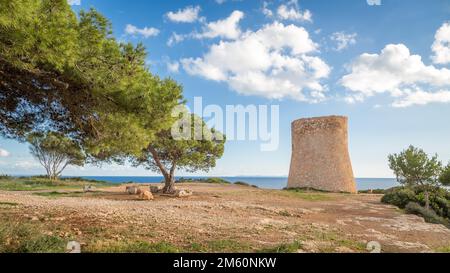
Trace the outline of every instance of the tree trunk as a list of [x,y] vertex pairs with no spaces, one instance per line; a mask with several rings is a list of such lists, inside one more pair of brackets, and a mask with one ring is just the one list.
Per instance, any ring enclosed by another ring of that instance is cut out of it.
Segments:
[[168,194],[174,194],[176,189],[175,188],[175,179],[169,175],[165,179],[165,185],[163,189],[163,193]]
[[174,174],[176,167],[176,165],[174,161],[171,168],[169,172],[167,170],[163,164],[162,164],[157,152],[150,144],[148,148],[148,149],[152,155],[155,162],[158,167],[163,175],[165,179],[165,185],[163,189],[163,193],[166,194],[174,194],[176,189],[175,188],[175,178]]
[[428,190],[426,190],[424,191],[425,203],[425,207],[426,209],[430,209],[430,205],[429,194]]

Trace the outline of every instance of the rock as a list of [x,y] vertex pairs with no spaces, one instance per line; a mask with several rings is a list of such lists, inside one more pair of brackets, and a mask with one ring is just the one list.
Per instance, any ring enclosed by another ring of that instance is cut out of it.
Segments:
[[39,218],[35,216],[34,215],[31,219],[31,221],[39,221]]
[[66,247],[66,253],[81,253],[81,244],[75,241],[69,241]]
[[184,197],[188,197],[193,195],[193,192],[189,190],[185,190],[179,189],[181,190],[176,190],[175,192],[175,196],[180,198]]
[[150,192],[153,193],[157,193],[162,192],[163,188],[164,187],[158,186],[150,186]]
[[85,193],[94,191],[96,188],[93,186],[89,185],[85,185],[83,189]]
[[153,194],[149,191],[144,191],[140,193],[140,199],[143,200],[152,200],[154,199]]
[[131,195],[137,195],[141,193],[142,191],[138,188],[140,187],[132,186],[127,186],[126,188],[126,192]]

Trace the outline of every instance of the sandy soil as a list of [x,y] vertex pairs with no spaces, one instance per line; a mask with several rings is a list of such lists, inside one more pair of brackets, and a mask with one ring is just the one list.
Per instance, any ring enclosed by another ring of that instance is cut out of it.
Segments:
[[79,197],[63,197],[53,198],[38,196],[30,192],[12,192],[0,191],[0,203],[18,203],[14,208],[3,209],[28,221],[39,221],[45,223],[61,224],[69,228],[67,236],[75,236],[79,241],[89,244],[86,240],[93,227],[109,229],[111,238],[118,240],[130,237],[128,233],[143,240],[171,242],[176,245],[214,240],[233,240],[246,243],[254,250],[268,248],[285,243],[300,242],[302,246],[297,252],[367,252],[366,246],[369,241],[376,241],[381,244],[383,252],[433,252],[440,248],[450,246],[450,230],[441,225],[429,224],[419,217],[405,214],[397,208],[380,203],[381,195],[368,195],[326,194],[320,193],[302,194],[232,185],[198,184],[184,184],[179,187],[194,190],[194,196],[180,199],[161,196],[155,196],[155,201],[139,201],[136,196],[131,196],[124,193],[124,186],[112,188],[99,189],[100,192]]

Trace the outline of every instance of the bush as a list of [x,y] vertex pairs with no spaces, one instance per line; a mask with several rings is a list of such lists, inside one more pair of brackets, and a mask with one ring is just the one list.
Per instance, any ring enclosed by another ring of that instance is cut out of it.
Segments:
[[425,221],[429,223],[442,224],[450,228],[450,224],[448,220],[443,218],[438,215],[437,215],[435,211],[431,209],[427,209],[419,204],[417,203],[411,202],[406,205],[405,210],[407,213],[416,215],[421,216],[425,219]]
[[178,183],[198,183],[217,184],[231,184],[230,182],[221,178],[213,178],[199,179],[185,178],[181,178],[176,181]]
[[258,188],[258,186],[249,184],[249,183],[244,182],[240,181],[238,181],[233,184],[243,186],[249,187]]
[[[409,188],[399,187],[388,189],[382,199],[383,203],[394,205],[402,209],[406,207],[410,202],[417,203],[422,206],[425,206],[424,190],[420,187]],[[438,188],[431,192],[430,193],[430,208],[439,216],[450,220],[450,193],[445,189]]]
[[4,174],[1,174],[0,176],[0,180],[8,180],[12,179],[12,177],[8,175]]
[[408,188],[404,188],[398,187],[386,191],[386,194],[382,197],[381,201],[386,204],[389,204],[394,205],[400,208],[405,208],[408,203],[412,202],[416,202],[418,201],[416,195],[416,193],[412,190]]

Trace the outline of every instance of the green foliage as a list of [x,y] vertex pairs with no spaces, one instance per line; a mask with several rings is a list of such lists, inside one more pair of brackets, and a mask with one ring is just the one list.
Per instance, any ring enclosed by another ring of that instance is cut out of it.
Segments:
[[122,161],[129,155],[137,155],[154,139],[155,133],[169,127],[171,123],[170,113],[173,108],[182,102],[182,87],[171,79],[162,79],[150,73],[145,63],[146,55],[145,48],[140,44],[136,46],[117,42],[112,35],[112,28],[110,22],[95,10],[83,11],[77,17],[65,0],[0,0],[0,135],[23,140],[25,136],[31,132],[57,131],[79,142],[90,156],[92,160]]
[[298,188],[296,189],[288,189],[281,192],[282,195],[286,195],[290,197],[296,197],[304,200],[313,202],[320,201],[326,201],[333,200],[335,197],[328,193],[320,191],[302,189]]
[[25,223],[18,223],[10,221],[0,221],[0,253],[60,253],[64,252],[66,243],[60,237],[42,234],[42,229],[38,226],[32,225]]
[[[385,195],[383,196],[382,201],[384,203],[394,205],[398,207],[403,209],[410,203],[417,203],[422,206],[426,206],[425,191],[423,187],[416,186],[418,187],[398,187],[387,190]],[[438,216],[445,218],[450,219],[450,193],[445,189],[441,189],[437,188],[430,192],[429,197],[429,203],[430,209],[434,211]]]
[[425,220],[425,221],[429,223],[442,224],[448,227],[450,227],[450,223],[448,219],[445,219],[436,214],[435,210],[427,209],[419,204],[417,203],[411,202],[406,205],[405,210],[407,213],[422,216]]
[[397,178],[398,182],[408,186],[423,185],[421,186],[428,185],[435,186],[439,184],[438,180],[441,170],[442,164],[438,160],[437,154],[430,158],[423,150],[411,146],[399,154],[389,155],[389,166],[394,172]]
[[224,179],[220,178],[208,178],[204,180],[203,179],[204,183],[215,184],[231,184],[230,182]]
[[439,178],[439,182],[444,185],[446,186],[450,186],[450,163],[444,168],[443,168],[442,172]]
[[12,179],[12,177],[8,175],[4,174],[0,175],[0,180],[7,180]]
[[166,183],[164,192],[172,192],[175,181],[175,170],[184,170],[188,172],[207,171],[215,166],[216,160],[223,155],[224,149],[225,137],[220,133],[208,128],[204,121],[192,114],[184,112],[184,115],[180,116],[180,120],[176,121],[174,127],[180,126],[183,130],[187,129],[188,134],[181,137],[169,129],[163,130],[156,134],[156,139],[149,144],[147,149],[145,149],[139,157],[132,158],[134,166],[143,166],[148,169],[154,171],[160,171],[164,176]]
[[54,180],[58,178],[66,167],[70,165],[79,166],[83,166],[85,162],[85,157],[80,146],[72,140],[57,133],[51,132],[46,134],[36,133],[30,134],[27,138],[30,144],[30,152],[41,164],[46,170],[49,179]]
[[258,188],[258,186],[249,184],[249,183],[244,182],[240,181],[238,181],[233,184],[243,186],[249,187]]
[[387,191],[385,195],[382,197],[381,201],[384,203],[393,205],[403,209],[404,208],[405,208],[408,203],[413,202],[417,202],[418,200],[415,193],[412,189],[400,187],[396,188],[394,188]]
[[8,180],[0,180],[0,190],[13,191],[28,191],[45,190],[68,189],[81,189],[86,185],[90,185],[98,187],[102,187],[115,186],[114,184],[98,181],[66,179],[61,179],[57,181],[52,181],[47,178],[29,177],[25,177],[21,178],[12,178]]
[[192,179],[194,178],[183,178],[177,179],[176,183],[198,183],[217,184],[231,184],[231,182],[221,178],[216,178],[212,177],[212,178]]

